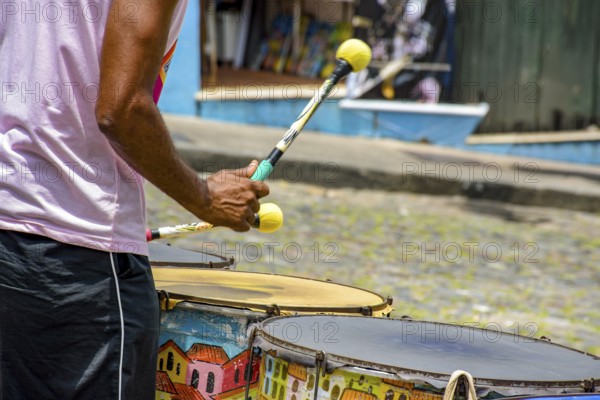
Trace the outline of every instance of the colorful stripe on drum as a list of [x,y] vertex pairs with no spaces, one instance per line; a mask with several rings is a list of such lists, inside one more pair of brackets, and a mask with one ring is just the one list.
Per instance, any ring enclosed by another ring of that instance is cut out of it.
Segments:
[[176,40],[172,46],[163,58],[158,76],[155,83],[153,93],[153,98],[156,104],[158,102],[159,98],[165,83],[167,75],[173,56],[177,44]]

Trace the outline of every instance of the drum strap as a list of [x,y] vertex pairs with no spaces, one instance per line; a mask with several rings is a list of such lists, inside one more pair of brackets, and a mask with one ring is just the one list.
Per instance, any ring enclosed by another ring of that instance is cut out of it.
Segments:
[[443,400],[452,400],[454,399],[458,384],[461,378],[465,378],[468,386],[467,391],[467,400],[477,400],[477,395],[475,389],[474,382],[473,378],[471,374],[465,371],[457,370],[452,373],[445,390]]

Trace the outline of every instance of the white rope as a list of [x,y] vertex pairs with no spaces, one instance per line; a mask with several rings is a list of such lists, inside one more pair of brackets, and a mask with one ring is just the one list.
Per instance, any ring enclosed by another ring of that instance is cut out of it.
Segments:
[[467,400],[477,400],[477,397],[474,384],[473,378],[471,374],[465,371],[457,370],[452,373],[445,390],[443,400],[453,400],[458,383],[460,378],[463,376],[465,377],[468,383],[467,394]]

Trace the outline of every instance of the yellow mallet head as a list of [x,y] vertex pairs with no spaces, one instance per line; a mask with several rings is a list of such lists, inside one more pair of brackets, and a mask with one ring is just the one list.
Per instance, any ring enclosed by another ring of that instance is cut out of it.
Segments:
[[336,58],[345,60],[351,67],[353,72],[357,72],[367,67],[371,60],[372,55],[370,47],[364,42],[358,39],[350,39],[343,42],[338,48],[336,54]]
[[274,232],[281,228],[283,224],[283,215],[282,211],[279,206],[273,203],[265,203],[261,204],[257,220],[255,224],[258,223],[258,231],[269,233]]

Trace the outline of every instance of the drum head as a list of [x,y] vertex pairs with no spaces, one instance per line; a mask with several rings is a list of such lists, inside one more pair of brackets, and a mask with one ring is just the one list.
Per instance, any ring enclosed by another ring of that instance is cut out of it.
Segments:
[[279,275],[236,271],[153,267],[153,273],[157,290],[168,292],[170,299],[185,300],[207,304],[228,306],[272,313],[280,312],[284,314],[297,313],[331,313],[381,316],[389,314],[392,309],[388,300],[375,293],[349,286],[310,279]]
[[183,249],[160,243],[148,242],[149,252],[149,261],[152,266],[194,267],[195,268],[224,268],[234,264],[234,260],[208,253]]
[[[288,352],[291,359],[295,355],[308,360],[319,352],[325,352],[328,361],[337,366],[346,365],[373,369],[411,377],[429,382],[431,378],[447,381],[452,373],[457,370],[467,371],[473,376],[476,385],[488,386],[541,388],[570,387],[580,388],[582,380],[600,378],[600,358],[542,340],[472,327],[428,322],[329,315],[331,316],[307,316],[271,318],[261,323],[258,331],[260,347],[264,350],[276,349],[278,354]],[[315,340],[315,330],[321,331],[320,340]]]

